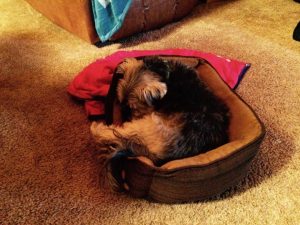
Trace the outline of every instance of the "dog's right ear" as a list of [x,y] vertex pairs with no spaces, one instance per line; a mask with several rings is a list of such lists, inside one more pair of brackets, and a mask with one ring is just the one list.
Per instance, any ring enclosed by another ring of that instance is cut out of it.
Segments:
[[149,106],[153,106],[154,101],[161,99],[166,95],[167,91],[167,86],[165,83],[158,81],[151,81],[147,86],[142,89],[142,95],[144,98],[144,99]]
[[136,73],[137,69],[143,65],[143,62],[140,60],[135,59],[137,58],[126,58],[118,65],[115,71],[115,73],[122,75],[124,79],[128,80],[131,75],[132,77],[132,74]]
[[156,74],[160,75],[160,76],[163,80],[167,80],[169,76],[170,70],[169,66],[169,62],[166,60],[164,60],[156,56],[148,56],[143,59],[143,60],[145,68],[151,71],[156,73]]

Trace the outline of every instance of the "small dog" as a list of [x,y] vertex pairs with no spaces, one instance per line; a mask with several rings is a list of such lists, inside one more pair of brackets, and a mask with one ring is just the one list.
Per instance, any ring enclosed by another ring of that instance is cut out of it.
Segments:
[[158,166],[171,160],[193,156],[208,151],[224,144],[228,141],[229,110],[225,104],[211,92],[209,88],[200,80],[194,68],[191,68],[181,63],[170,60],[166,60],[156,57],[146,57],[142,59],[129,58],[118,66],[117,72],[123,74],[123,78],[119,81],[117,89],[117,97],[122,109],[122,114],[127,116],[127,121],[121,126],[110,125],[109,127],[102,123],[93,122],[91,126],[91,131],[96,141],[100,147],[115,153],[122,151],[129,151],[131,155],[138,156],[145,156],[152,160]]

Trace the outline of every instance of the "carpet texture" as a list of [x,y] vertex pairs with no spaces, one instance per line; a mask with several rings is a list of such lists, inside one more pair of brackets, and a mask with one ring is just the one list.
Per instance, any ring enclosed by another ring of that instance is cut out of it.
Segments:
[[[291,0],[286,1],[274,0],[267,1],[253,0],[226,1],[197,7],[190,16],[179,22],[163,28],[98,48],[83,41],[53,24],[21,0],[1,0],[0,5],[0,164],[0,224],[123,224],[182,224],[299,224],[300,216],[300,169],[300,43],[292,40],[292,33],[300,17],[300,5]],[[106,56],[120,49],[154,49],[175,47],[189,48],[218,54],[253,63],[236,92],[252,106],[266,126],[267,133],[259,153],[255,159],[246,178],[236,187],[209,201],[174,205],[159,204],[114,193],[98,187],[97,165],[90,152],[94,145],[89,133],[89,124],[82,105],[75,102],[66,94],[66,87],[76,74],[85,66],[98,58]]]

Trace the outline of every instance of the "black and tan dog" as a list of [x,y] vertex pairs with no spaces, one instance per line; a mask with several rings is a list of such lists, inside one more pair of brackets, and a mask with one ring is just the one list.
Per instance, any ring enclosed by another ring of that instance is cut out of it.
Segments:
[[151,159],[157,166],[168,161],[191,156],[207,151],[222,145],[228,141],[228,137],[229,111],[225,104],[219,100],[199,78],[195,70],[181,63],[169,60],[163,60],[157,57],[146,57],[140,60],[133,58],[129,58],[119,65],[118,69],[118,73],[123,73],[123,78],[118,82],[117,93],[118,99],[124,112],[130,112],[130,118],[121,126],[107,126],[102,123],[98,123],[94,122],[91,127],[91,131],[96,141],[102,148],[107,149],[114,154],[125,150],[135,156],[145,156]]

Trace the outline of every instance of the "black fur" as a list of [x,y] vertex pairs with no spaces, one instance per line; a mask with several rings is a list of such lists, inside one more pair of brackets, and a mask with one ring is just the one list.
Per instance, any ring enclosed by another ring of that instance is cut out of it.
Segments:
[[181,121],[184,125],[181,131],[181,137],[171,146],[169,146],[166,157],[163,161],[167,161],[178,158],[182,158],[192,156],[215,148],[224,144],[228,141],[229,109],[220,99],[216,97],[203,81],[200,80],[195,69],[186,66],[178,62],[168,61],[164,61],[156,57],[144,57],[145,69],[148,69],[156,73],[161,77],[161,81],[167,83],[167,94],[161,99],[153,102],[156,112],[160,113],[162,116],[174,113],[181,113]]

